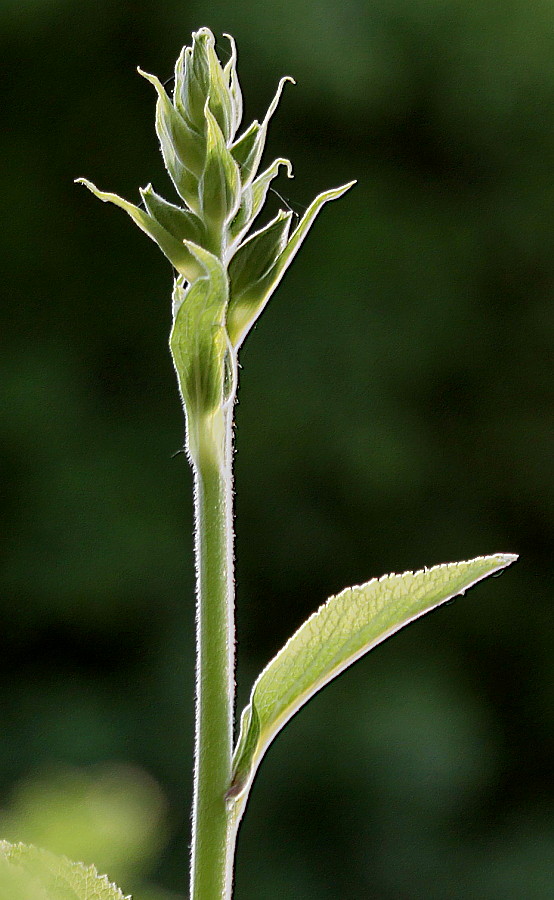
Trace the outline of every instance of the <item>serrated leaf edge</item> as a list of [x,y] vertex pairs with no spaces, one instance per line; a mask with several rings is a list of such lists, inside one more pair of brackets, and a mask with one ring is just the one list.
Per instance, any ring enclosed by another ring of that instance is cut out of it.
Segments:
[[[284,726],[302,707],[315,694],[362,657],[402,628],[457,596],[462,596],[478,582],[518,560],[518,554],[488,554],[487,555],[451,563],[443,563],[415,570],[410,570],[400,573],[389,573],[360,584],[351,586],[330,597],[299,626],[277,653],[267,664],[254,682],[249,701],[243,713],[255,704],[256,688],[270,668],[285,654],[300,630],[304,630],[328,605],[350,592],[367,589],[376,584],[383,584],[390,580],[429,574],[445,568],[456,568],[498,559],[498,563],[488,571],[479,575],[465,585],[462,589],[449,594],[433,605],[421,610],[381,633],[376,640],[364,646],[358,651],[339,663],[322,678],[300,694],[282,714],[271,723],[271,727],[265,733],[269,740],[264,740],[264,729],[260,730],[257,744],[252,756],[251,765],[244,783],[238,787],[234,783],[234,777],[240,770],[241,757],[236,755],[247,736],[239,733],[233,763],[233,776],[226,796],[229,801],[235,801],[244,796],[248,791],[267,748]],[[261,745],[261,752],[255,753]]]
[[[32,844],[27,844],[20,842],[14,844],[4,840],[0,840],[0,851],[8,862],[27,872],[25,853],[30,850],[38,855],[54,860],[58,860],[74,869],[79,869],[86,875],[101,883],[102,887],[112,890],[116,895],[115,900],[132,900],[132,895],[123,895],[122,891],[115,883],[110,881],[107,875],[100,875],[94,865],[87,865],[81,862],[77,862],[62,854],[56,854]],[[23,858],[13,858],[14,851],[22,854]],[[39,877],[31,872],[31,876],[39,881]],[[63,872],[61,875],[55,877],[63,877]],[[29,862],[33,862],[31,857]]]

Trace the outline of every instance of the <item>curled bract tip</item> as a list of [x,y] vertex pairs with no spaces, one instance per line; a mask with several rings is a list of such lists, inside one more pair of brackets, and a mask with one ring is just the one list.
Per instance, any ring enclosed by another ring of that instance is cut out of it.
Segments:
[[209,27],[205,26],[192,33],[193,39],[205,38],[215,40],[213,33]]
[[235,40],[233,36],[227,33],[223,33],[223,36],[229,40],[231,47],[231,59],[230,61],[232,65],[236,62],[237,54],[236,44]]
[[139,66],[137,66],[136,70],[139,75],[144,78],[148,81],[156,86],[160,83],[158,78],[154,75],[145,71]]
[[106,202],[107,198],[104,194],[106,193],[101,191],[96,187],[96,185],[88,179],[84,177],[80,177],[76,179],[74,183],[83,185],[96,196],[100,199]]

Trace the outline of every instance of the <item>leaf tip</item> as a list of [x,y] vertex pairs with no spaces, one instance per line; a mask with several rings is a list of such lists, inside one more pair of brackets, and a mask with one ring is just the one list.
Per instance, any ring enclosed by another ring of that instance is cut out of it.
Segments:
[[504,568],[510,565],[515,562],[519,559],[519,554],[507,553],[501,554],[496,554],[497,559],[498,557],[500,567]]
[[337,193],[335,199],[337,199],[345,194],[350,189],[357,184],[357,179],[355,179],[336,189]]
[[519,559],[519,554],[503,554],[503,558],[507,561],[507,564],[511,564]]

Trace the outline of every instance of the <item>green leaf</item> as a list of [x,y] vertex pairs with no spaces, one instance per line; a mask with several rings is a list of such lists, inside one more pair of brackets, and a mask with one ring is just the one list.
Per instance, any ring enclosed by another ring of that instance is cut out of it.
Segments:
[[464,592],[478,581],[512,563],[518,557],[510,554],[498,554],[469,561],[441,565],[415,572],[388,575],[346,590],[331,598],[301,626],[263,671],[254,684],[249,704],[243,712],[239,738],[233,761],[233,775],[227,798],[236,798],[249,788],[261,759],[271,742],[282,727],[315,693],[359,658],[402,627],[435,607]]
[[100,876],[94,867],[72,862],[63,857],[59,857],[30,845],[16,844],[0,841],[0,900],[128,900],[117,887],[109,882],[106,876]]
[[263,310],[294,258],[320,210],[329,201],[340,197],[356,183],[353,181],[343,186],[324,192],[317,197],[308,208],[271,270],[256,282],[251,284],[240,293],[235,291],[230,304],[227,323],[229,336],[234,347],[238,349],[250,329]]
[[170,345],[183,399],[188,416],[205,415],[217,411],[224,403],[225,368],[229,347],[229,343],[225,327],[225,316],[228,299],[228,284],[226,272],[217,257],[206,250],[190,242],[185,243],[203,268],[205,274],[185,289],[181,279],[177,279],[174,292],[174,322],[170,339]]
[[191,282],[203,271],[196,258],[185,245],[165,228],[148,212],[143,210],[113,193],[100,191],[93,183],[84,178],[80,178],[75,181],[85,185],[96,197],[104,202],[110,202],[127,212],[133,220],[151,239],[155,241],[177,271]]

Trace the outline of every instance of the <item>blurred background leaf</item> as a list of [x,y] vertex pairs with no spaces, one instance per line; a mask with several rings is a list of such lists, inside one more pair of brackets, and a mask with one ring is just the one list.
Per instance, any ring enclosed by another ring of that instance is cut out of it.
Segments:
[[[183,424],[169,354],[171,270],[144,236],[72,184],[80,174],[133,200],[146,182],[171,196],[154,133],[154,98],[134,70],[137,64],[167,79],[182,45],[201,25],[236,36],[248,122],[266,108],[281,74],[296,77],[269,132],[268,160],[286,154],[295,164],[296,181],[275,183],[299,214],[317,192],[356,177],[358,187],[322,215],[293,268],[244,348],[237,436],[239,704],[245,703],[254,676],[306,616],[335,591],[383,573],[501,551],[521,553],[519,566],[388,642],[312,702],[278,739],[261,768],[239,843],[237,898],[365,899],[546,898],[552,896],[554,784],[554,621],[552,616],[554,253],[554,11],[550,2],[471,0],[363,0],[253,3],[102,0],[5,0],[0,9],[3,69],[0,189],[6,211],[2,240],[3,324],[0,362],[2,495],[0,781],[6,838],[28,839],[33,834],[83,835],[101,853],[76,797],[101,796],[106,823],[128,815],[138,829],[145,804],[154,803],[155,856],[141,861],[136,842],[105,862],[142,889],[146,882],[186,896],[191,781],[194,624],[190,476],[182,456]],[[101,787],[110,776],[121,780],[108,797]]]

